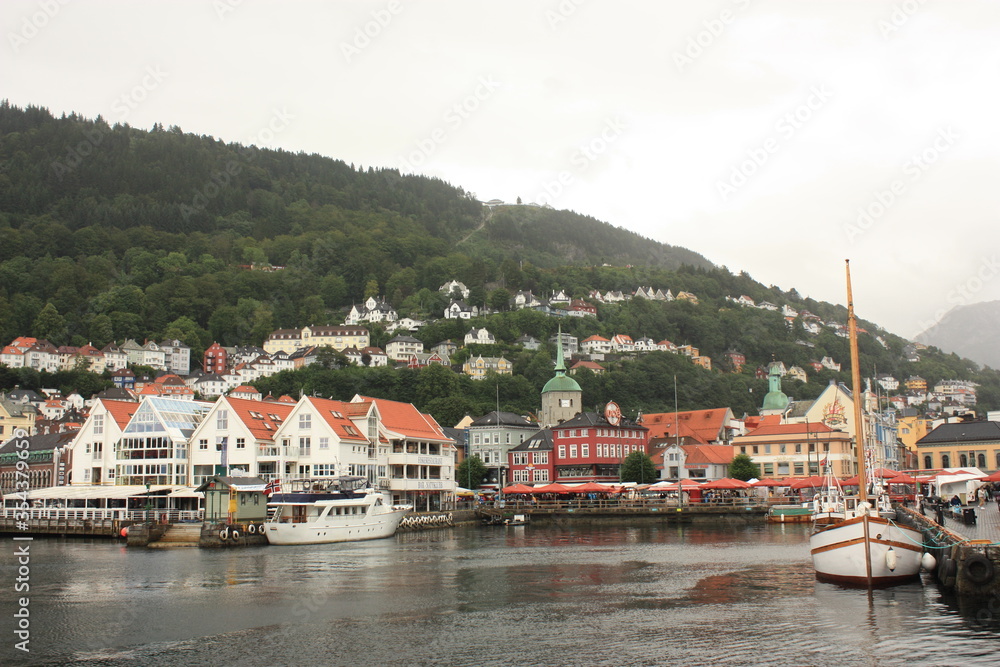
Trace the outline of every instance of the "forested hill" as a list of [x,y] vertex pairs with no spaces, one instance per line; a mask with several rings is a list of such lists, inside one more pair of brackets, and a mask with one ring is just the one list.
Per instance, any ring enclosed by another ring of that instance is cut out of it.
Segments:
[[[194,361],[213,340],[225,345],[260,345],[274,329],[341,323],[350,307],[370,296],[386,299],[401,316],[437,321],[414,334],[430,347],[446,339],[461,340],[470,326],[488,327],[501,344],[476,353],[509,355],[520,380],[534,385],[512,392],[528,401],[552,375],[548,349],[530,352],[513,343],[522,334],[548,341],[558,326],[577,337],[625,335],[692,345],[713,361],[714,372],[705,371],[678,355],[641,357],[633,366],[579,381],[588,386],[587,405],[602,405],[605,400],[635,401],[634,410],[662,411],[675,402],[662,378],[676,374],[690,393],[680,404],[686,409],[720,404],[751,412],[765,385],[752,371],[774,359],[804,367],[825,356],[847,363],[846,342],[829,328],[806,334],[802,314],[789,324],[780,312],[737,306],[728,298],[740,295],[811,313],[826,322],[845,322],[844,307],[812,300],[713,265],[694,252],[657,243],[586,216],[527,205],[485,206],[467,192],[436,179],[401,175],[395,170],[356,167],[325,157],[246,147],[158,126],[149,131],[71,116],[56,118],[42,108],[21,109],[0,102],[0,345],[27,334],[60,345],[105,345],[113,341],[181,339],[191,347]],[[930,381],[965,378],[979,382],[981,405],[1000,408],[1000,375],[953,356],[929,350],[918,363],[904,360],[904,341],[862,321],[871,335],[861,339],[861,363],[866,373],[918,374]],[[599,303],[597,318],[555,318],[533,311],[508,312],[511,296],[522,289],[544,298],[559,290],[574,298],[587,297],[595,290],[633,293],[640,287],[693,293],[699,301]],[[440,320],[450,298],[438,288],[454,278],[471,288],[467,301],[494,313],[471,320]],[[847,375],[825,370],[785,392],[798,398],[815,397],[829,381],[845,381]],[[743,373],[731,373],[726,360],[731,349],[747,355]],[[383,346],[394,333],[377,324],[371,326],[372,345]],[[645,371],[648,381],[630,391],[621,391]],[[23,373],[6,379],[26,386],[33,380]],[[362,382],[354,391],[371,393]]]
[[464,253],[528,261],[542,268],[572,263],[640,264],[674,269],[684,264],[705,267],[712,265],[698,253],[654,242],[603,222],[574,213],[528,206],[508,207],[495,215],[466,192],[437,179],[400,174],[396,169],[358,168],[327,157],[244,146],[156,125],[151,132],[71,115],[56,119],[44,108],[19,109],[4,102],[0,108],[1,157],[5,163],[2,208],[20,224],[46,215],[72,232],[91,227],[126,230],[145,227],[158,232],[215,234],[230,232],[262,244],[272,264],[289,264],[288,244],[274,244],[274,239],[289,236],[305,242],[327,240],[344,241],[346,253],[361,248],[376,280],[385,282],[391,272],[416,260],[446,254],[452,245],[462,240]]

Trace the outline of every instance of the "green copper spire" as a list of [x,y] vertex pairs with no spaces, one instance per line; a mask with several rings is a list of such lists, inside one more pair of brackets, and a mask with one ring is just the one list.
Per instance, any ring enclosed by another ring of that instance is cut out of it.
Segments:
[[560,325],[558,330],[557,341],[557,354],[555,367],[556,375],[545,384],[541,393],[558,392],[582,392],[581,388],[575,380],[566,376],[566,368],[564,359]]

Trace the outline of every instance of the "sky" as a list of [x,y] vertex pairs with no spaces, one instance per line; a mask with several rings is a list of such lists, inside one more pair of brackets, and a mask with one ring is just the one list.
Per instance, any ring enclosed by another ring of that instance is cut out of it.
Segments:
[[274,2],[263,0],[169,1],[4,0],[0,5],[0,96],[19,106],[31,104],[148,129],[156,122],[228,141],[326,155],[346,162],[438,177],[488,200],[535,202],[586,214],[652,239],[697,251],[719,266],[818,300],[845,304],[844,259],[850,258],[857,315],[911,338],[956,306],[1000,299],[996,184],[1000,178],[1000,88],[1000,3],[922,0],[784,1],[473,0]]

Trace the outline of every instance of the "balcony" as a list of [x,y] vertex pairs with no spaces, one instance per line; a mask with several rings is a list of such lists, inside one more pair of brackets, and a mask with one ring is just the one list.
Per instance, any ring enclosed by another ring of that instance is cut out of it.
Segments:
[[387,480],[389,491],[409,491],[420,490],[443,491],[451,491],[456,487],[453,481],[439,478],[435,479],[413,479],[391,478]]
[[415,465],[442,466],[446,464],[445,458],[443,456],[409,453],[392,453],[388,455],[388,463],[391,465]]

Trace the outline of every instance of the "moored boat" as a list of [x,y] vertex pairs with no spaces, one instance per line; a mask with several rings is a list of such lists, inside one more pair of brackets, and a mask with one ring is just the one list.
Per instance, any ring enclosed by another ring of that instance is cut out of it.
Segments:
[[278,545],[330,543],[384,538],[394,535],[404,515],[413,508],[408,505],[393,506],[389,495],[367,487],[367,480],[362,477],[339,477],[330,479],[299,480],[291,491],[273,493],[268,502],[270,516],[264,524],[264,533],[269,543]]
[[919,575],[923,552],[921,532],[896,523],[886,510],[890,507],[883,493],[877,492],[869,502],[866,469],[864,422],[862,417],[856,317],[854,312],[849,263],[847,268],[848,318],[857,449],[859,492],[856,499],[846,497],[838,485],[828,485],[818,500],[817,521],[810,539],[810,550],[817,579],[845,585],[865,586],[869,588],[895,585],[916,579]]
[[803,523],[812,521],[813,515],[813,509],[808,505],[775,505],[770,508],[766,518],[768,522],[775,523]]

